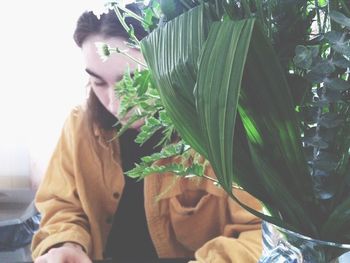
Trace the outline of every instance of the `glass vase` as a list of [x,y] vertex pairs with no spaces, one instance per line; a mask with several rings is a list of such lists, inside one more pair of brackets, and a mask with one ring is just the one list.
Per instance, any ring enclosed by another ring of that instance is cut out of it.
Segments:
[[345,253],[350,251],[350,244],[341,244],[313,239],[309,237],[287,230],[266,222],[262,222],[263,248],[263,253],[258,263],[341,263],[350,262],[350,253]]

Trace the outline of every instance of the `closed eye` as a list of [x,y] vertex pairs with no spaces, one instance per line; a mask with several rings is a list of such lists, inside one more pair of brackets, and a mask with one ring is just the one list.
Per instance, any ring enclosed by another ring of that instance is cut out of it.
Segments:
[[103,81],[92,81],[93,85],[99,87],[103,87],[107,85],[107,83]]
[[90,76],[91,81],[94,86],[102,87],[107,85],[107,82],[100,76],[92,71],[88,69],[85,69],[85,70]]

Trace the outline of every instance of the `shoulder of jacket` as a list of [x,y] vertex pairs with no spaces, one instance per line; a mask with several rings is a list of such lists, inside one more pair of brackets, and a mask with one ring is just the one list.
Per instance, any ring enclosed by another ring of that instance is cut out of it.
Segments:
[[67,132],[75,134],[86,133],[91,131],[91,125],[88,117],[86,105],[82,104],[83,105],[78,105],[73,108],[70,113],[65,123],[64,128]]
[[79,104],[81,105],[76,105],[71,111],[69,116],[72,118],[79,119],[83,118],[87,113],[87,108],[86,104]]

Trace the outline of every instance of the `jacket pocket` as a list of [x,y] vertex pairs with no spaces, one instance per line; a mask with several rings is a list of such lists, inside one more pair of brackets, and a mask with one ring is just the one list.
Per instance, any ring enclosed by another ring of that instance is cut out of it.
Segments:
[[179,195],[170,198],[170,218],[172,227],[177,241],[183,245],[187,249],[194,251],[196,250],[209,240],[221,234],[227,217],[227,205],[223,198],[213,195],[202,190],[197,191],[186,191]]

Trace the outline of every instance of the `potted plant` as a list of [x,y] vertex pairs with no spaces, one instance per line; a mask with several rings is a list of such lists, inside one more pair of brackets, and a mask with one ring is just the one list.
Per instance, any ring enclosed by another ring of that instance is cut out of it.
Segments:
[[[185,159],[190,148],[208,161],[218,177],[209,179],[215,181],[234,199],[252,213],[269,223],[263,227],[267,247],[281,244],[268,250],[260,262],[276,262],[284,257],[285,262],[330,262],[349,249],[350,239],[349,153],[350,145],[349,107],[350,27],[350,3],[340,0],[291,1],[285,0],[258,1],[254,0],[165,0],[150,1],[141,20],[152,33],[140,43],[132,43],[140,46],[147,63],[147,69],[139,71],[133,80],[126,72],[124,81],[118,85],[117,92],[127,95],[124,103],[126,110],[133,103],[140,103],[140,113],[134,117],[148,119],[138,138],[140,144],[159,129],[164,128],[164,148],[162,152],[143,159],[144,163],[129,172],[130,176],[142,177],[155,172],[170,170],[180,175],[193,174],[206,177],[203,173],[206,163],[195,162],[189,167],[180,164],[162,168],[151,164],[158,159],[181,154]],[[261,201],[265,211],[256,211],[242,203],[232,193],[232,185],[238,185]],[[123,21],[123,8],[116,3],[111,3],[118,16]],[[175,130],[182,138],[175,144],[169,141]],[[107,53],[118,50],[106,46]],[[132,28],[126,28],[130,33],[132,40]],[[124,10],[127,15],[136,15]],[[159,118],[152,117],[157,113]]]

